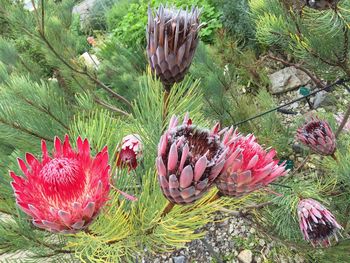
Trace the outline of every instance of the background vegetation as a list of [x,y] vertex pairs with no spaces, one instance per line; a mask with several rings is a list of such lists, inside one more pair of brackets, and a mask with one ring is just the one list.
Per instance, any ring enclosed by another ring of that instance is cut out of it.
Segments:
[[[163,221],[159,213],[166,204],[155,179],[154,162],[156,147],[163,128],[162,114],[163,100],[162,86],[149,72],[145,50],[145,29],[148,5],[158,7],[164,1],[156,0],[106,0],[96,1],[87,19],[81,21],[80,16],[72,14],[72,8],[78,1],[45,1],[44,23],[42,22],[41,5],[32,12],[23,9],[21,4],[8,0],[0,0],[0,212],[9,215],[12,220],[0,220],[0,253],[29,251],[32,262],[49,258],[58,262],[72,262],[73,257],[85,262],[97,262],[102,258],[108,262],[130,260],[140,257],[145,249],[156,253],[184,246],[188,242],[204,235],[196,229],[211,221],[220,205],[234,209],[248,204],[270,202],[270,206],[252,212],[252,218],[263,234],[279,240],[282,244],[277,253],[293,253],[300,250],[310,262],[328,262],[336,255],[339,263],[349,257],[347,240],[328,250],[313,249],[301,240],[296,217],[296,206],[299,196],[314,198],[321,201],[332,210],[348,233],[350,187],[349,180],[350,169],[349,134],[343,133],[338,141],[338,163],[311,155],[310,160],[315,166],[293,171],[280,182],[284,187],[275,185],[271,189],[276,195],[261,191],[245,199],[222,199],[213,204],[209,202],[214,193],[209,194],[200,202],[188,207],[176,207]],[[170,0],[166,4],[181,7],[194,5],[202,8],[201,22],[205,24],[201,32],[201,42],[188,75],[184,81],[172,90],[167,121],[172,114],[182,114],[188,110],[196,123],[206,124],[218,121],[224,126],[234,125],[252,116],[275,107],[280,102],[268,92],[270,65],[263,59],[272,54],[286,62],[304,67],[323,85],[344,76],[350,77],[349,62],[349,41],[350,1],[340,1],[338,10],[321,11],[312,9],[294,10],[285,1],[269,0],[192,0],[188,1]],[[16,158],[27,152],[39,154],[40,139],[46,139],[51,145],[54,135],[62,137],[67,133],[73,138],[79,135],[90,139],[95,151],[108,144],[113,164],[117,145],[124,136],[130,133],[140,133],[145,145],[144,165],[131,175],[122,170],[114,176],[115,184],[120,189],[134,189],[130,192],[140,198],[137,203],[129,203],[113,192],[109,206],[91,227],[92,233],[99,233],[97,237],[85,232],[72,236],[58,236],[33,229],[23,213],[16,208],[8,174],[9,169],[18,171]],[[295,130],[304,118],[300,115],[286,125],[282,114],[275,112],[238,126],[242,133],[254,133],[260,143],[277,149],[279,159],[289,159],[293,152]],[[81,56],[85,51],[96,56],[100,63],[98,67],[86,65]],[[323,114],[325,118],[336,128],[333,114]],[[88,36],[94,36],[97,46],[91,46],[86,40]],[[310,153],[304,149],[300,158],[306,158]],[[338,104],[337,111],[345,111],[345,105]],[[149,228],[156,228],[152,235],[145,234]],[[114,240],[111,246],[106,240]]]

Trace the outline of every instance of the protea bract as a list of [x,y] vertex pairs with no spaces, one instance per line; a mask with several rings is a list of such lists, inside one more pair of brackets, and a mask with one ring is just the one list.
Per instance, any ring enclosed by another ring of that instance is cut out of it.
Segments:
[[313,246],[319,245],[324,246],[330,246],[330,239],[334,236],[337,241],[337,234],[342,228],[342,226],[338,224],[333,214],[322,205],[318,202],[312,199],[304,199],[299,202],[298,207],[298,216],[299,220],[300,228],[305,240],[310,241]]
[[327,121],[323,120],[319,120],[317,117],[312,117],[304,123],[304,125],[297,130],[297,138],[305,145],[311,148],[315,152],[321,155],[328,155],[333,156],[336,150],[336,141],[335,136]]
[[117,154],[117,166],[121,167],[126,166],[130,169],[136,169],[137,165],[138,165],[137,161],[142,155],[142,149],[143,147],[141,139],[139,135],[137,134],[132,134],[125,136],[122,140],[121,147],[120,145],[120,150]]
[[192,8],[191,12],[187,10],[180,10],[173,8],[164,8],[162,4],[153,16],[151,8],[148,13],[147,40],[147,53],[151,69],[160,79],[167,90],[169,90],[174,83],[182,81],[190,66],[199,40],[198,33],[200,28],[199,19],[200,11],[196,8]]
[[274,159],[276,152],[275,150],[266,151],[262,146],[257,143],[255,137],[251,134],[244,137],[241,136],[231,128],[225,134],[223,138],[223,142],[229,149],[229,153],[235,153],[237,154],[231,165],[227,164],[215,182],[221,195],[230,196],[241,196],[268,185],[279,177],[287,174],[288,170],[285,169],[285,163],[278,165],[279,161]]
[[33,224],[38,227],[52,232],[73,233],[85,228],[92,222],[108,199],[109,189],[110,189],[109,178],[108,151],[106,147],[93,158],[90,154],[90,146],[87,139],[83,140],[79,137],[77,140],[77,150],[73,149],[70,144],[68,136],[66,136],[63,144],[57,136],[54,141],[54,148],[52,157],[48,154],[46,142],[42,140],[42,158],[39,160],[29,153],[26,154],[26,163],[19,158],[18,161],[20,167],[25,176],[21,177],[11,171],[10,174],[13,179],[12,186],[14,190],[18,206],[28,215],[32,218]]
[[171,203],[180,204],[187,204],[195,201],[202,197],[205,192],[209,189],[215,179],[219,174],[227,161],[227,152],[224,145],[220,142],[219,129],[219,124],[215,125],[211,131],[193,125],[187,114],[182,125],[178,125],[178,118],[173,116],[170,121],[169,128],[161,137],[158,147],[158,155],[156,162],[160,186],[164,195]]

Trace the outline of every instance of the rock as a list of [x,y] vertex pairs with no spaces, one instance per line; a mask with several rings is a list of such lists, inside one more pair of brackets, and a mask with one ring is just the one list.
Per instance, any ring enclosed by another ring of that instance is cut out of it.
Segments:
[[90,14],[90,12],[96,1],[97,0],[85,0],[80,3],[74,6],[72,12],[74,14],[76,14],[80,16],[80,18],[81,26],[83,27],[85,22],[89,16]]
[[296,143],[295,142],[292,146],[293,151],[296,153],[300,153],[300,154],[304,152],[304,150],[300,144]]
[[100,62],[96,56],[97,55],[91,54],[90,54],[87,52],[86,52],[82,54],[79,59],[83,61],[84,64],[88,67],[92,67],[96,69],[98,69],[98,67],[100,64]]
[[247,249],[246,249],[242,251],[241,251],[238,256],[238,260],[239,258],[240,262],[245,263],[251,263],[253,259],[253,255],[252,251],[251,251]]
[[250,231],[251,234],[254,234],[256,232],[255,228],[251,228]]
[[271,84],[270,91],[272,94],[276,94],[285,93],[285,92],[299,88],[301,86],[305,85],[310,81],[310,77],[300,70],[295,68],[293,65],[292,67],[288,67],[269,75],[269,77]]
[[294,257],[295,263],[302,263],[306,261],[299,255],[297,255]]
[[265,244],[265,240],[263,239],[259,239],[259,245],[263,247]]
[[25,9],[31,12],[34,11],[34,8],[31,0],[26,0],[22,3],[24,4],[24,9]]
[[232,224],[230,224],[229,229],[229,233],[232,233],[234,230],[234,225]]
[[332,96],[329,96],[329,93],[325,91],[320,91],[312,98],[310,100],[313,104],[313,108],[316,109],[320,107],[333,106],[334,106],[335,102],[333,97],[332,99]]
[[288,107],[291,109],[295,109],[299,107],[299,103],[297,102],[295,102]]

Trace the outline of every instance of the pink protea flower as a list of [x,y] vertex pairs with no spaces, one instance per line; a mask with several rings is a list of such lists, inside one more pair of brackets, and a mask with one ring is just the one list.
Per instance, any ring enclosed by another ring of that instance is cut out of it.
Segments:
[[304,125],[297,130],[297,139],[307,146],[311,148],[315,152],[321,155],[334,155],[336,148],[336,141],[335,136],[327,121],[323,120],[319,120],[319,119],[315,117],[311,117],[308,121],[306,121]]
[[142,156],[142,149],[143,147],[141,139],[139,135],[137,134],[132,134],[125,136],[122,140],[121,149],[117,154],[117,166],[120,167],[128,166],[129,169],[136,169],[136,168],[138,164],[136,160]]
[[165,197],[171,202],[177,204],[185,204],[192,203],[202,197],[204,193],[208,190],[225,165],[227,154],[225,147],[220,141],[219,130],[219,124],[215,125],[212,130],[203,129],[193,125],[187,114],[182,125],[178,125],[178,119],[175,115],[170,119],[169,129],[161,136],[158,148],[158,156],[156,160],[159,181],[161,189]]
[[333,214],[329,211],[322,205],[318,202],[312,199],[304,199],[299,202],[298,207],[298,216],[299,220],[300,228],[305,240],[310,241],[313,246],[319,245],[328,247],[330,244],[330,239],[334,236],[338,242],[337,234],[339,230],[343,229],[341,225],[338,224]]
[[42,156],[41,161],[37,159],[30,153],[26,153],[26,163],[22,160],[18,158],[18,164],[26,177],[20,177],[11,171],[10,174],[13,179],[12,186],[14,190],[18,206],[28,215],[32,218],[33,224],[38,227],[53,232],[70,233],[74,233],[87,227],[93,220],[107,201],[110,188],[109,179],[108,151],[106,147],[93,158],[90,154],[90,146],[87,139],[83,140],[79,137],[77,140],[77,150],[72,149],[67,135],[62,145],[61,139],[56,137],[54,141],[54,150],[51,158],[47,150],[46,142],[42,140]]
[[239,153],[231,165],[229,164],[225,165],[224,169],[215,181],[221,195],[230,196],[241,196],[268,185],[279,177],[287,174],[289,172],[285,168],[285,163],[278,165],[279,161],[274,159],[277,152],[273,149],[268,152],[260,145],[256,141],[254,135],[248,135],[245,137],[240,136],[235,129],[234,132],[232,127],[225,134],[223,138],[223,144],[227,145],[230,153],[231,152]]

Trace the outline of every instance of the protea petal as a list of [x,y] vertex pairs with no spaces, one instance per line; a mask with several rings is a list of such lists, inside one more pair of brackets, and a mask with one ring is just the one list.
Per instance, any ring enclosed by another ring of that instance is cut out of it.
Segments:
[[117,166],[121,168],[126,167],[130,170],[135,170],[138,165],[138,160],[142,157],[143,149],[143,145],[141,139],[141,137],[137,134],[132,134],[125,136],[122,140],[122,141],[120,145],[118,145],[117,159],[116,157],[117,162]]
[[228,196],[241,196],[249,193],[269,184],[281,176],[285,175],[287,172],[285,169],[285,163],[277,165],[278,161],[273,159],[276,153],[273,149],[268,152],[261,147],[256,141],[254,135],[250,134],[244,137],[238,134],[237,130],[233,133],[231,128],[224,134],[223,139],[229,149],[228,156],[223,170],[216,180],[216,184],[221,194]]
[[[177,10],[173,8],[165,8],[161,5],[154,15],[151,9],[148,10],[147,43],[147,54],[151,69],[160,79],[166,88],[169,89],[174,83],[182,81],[190,66],[199,40],[198,33],[200,29],[199,22],[199,17],[200,13],[198,9],[194,8],[189,12],[186,10]],[[175,127],[174,123],[170,122],[170,127]]]
[[318,202],[312,199],[302,199],[298,205],[298,215],[300,228],[305,240],[309,241],[314,246],[320,245],[323,246],[330,246],[330,239],[334,236],[337,240],[337,234],[342,228],[337,222],[333,214]]
[[315,152],[321,155],[333,155],[336,150],[336,141],[335,136],[328,122],[324,120],[320,120],[317,118],[311,118],[304,123],[304,125],[297,130],[297,134],[296,136],[299,141],[310,148]]
[[[90,146],[87,140],[82,141],[80,137],[77,140],[77,150],[72,149],[69,140],[67,135],[63,143],[58,137],[54,138],[54,149],[52,159],[48,154],[46,142],[42,140],[42,159],[38,160],[35,156],[29,153],[26,154],[26,159],[27,165],[23,160],[18,159],[19,165],[26,177],[20,177],[10,170],[10,175],[13,179],[12,186],[14,190],[18,206],[27,214],[32,217],[32,221],[35,226],[49,231],[65,233],[73,233],[85,228],[91,223],[108,199],[109,189],[109,176],[108,153],[105,149],[94,157],[90,156]],[[81,204],[86,204],[84,208]]]
[[[161,138],[158,147],[166,150],[158,149],[157,166],[159,184],[165,197],[172,203],[181,204],[189,204],[201,198],[205,192],[209,189],[215,179],[221,171],[225,162],[227,151],[223,157],[222,155],[225,151],[225,147],[220,141],[219,132],[214,129],[215,133],[207,129],[203,129],[193,125],[191,120],[186,113],[183,124],[176,126],[178,117],[173,116],[170,121],[169,128]],[[166,144],[163,144],[165,135],[167,138]]]

